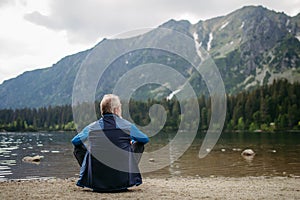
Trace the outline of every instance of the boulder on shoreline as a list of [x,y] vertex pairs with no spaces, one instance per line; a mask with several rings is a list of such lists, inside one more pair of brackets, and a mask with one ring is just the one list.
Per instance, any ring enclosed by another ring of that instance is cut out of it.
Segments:
[[44,156],[41,156],[38,155],[34,156],[26,156],[21,160],[24,162],[39,163],[40,161]]
[[245,149],[241,154],[241,155],[246,161],[251,162],[252,162],[253,159],[255,155],[255,152],[251,149]]
[[254,156],[255,154],[255,152],[251,149],[246,149],[240,154],[243,156]]

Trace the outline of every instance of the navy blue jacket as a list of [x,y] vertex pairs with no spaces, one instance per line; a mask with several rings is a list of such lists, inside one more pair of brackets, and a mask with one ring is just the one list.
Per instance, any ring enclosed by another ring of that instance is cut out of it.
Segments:
[[132,186],[141,184],[142,182],[141,174],[139,173],[138,164],[134,157],[130,143],[130,141],[135,141],[146,144],[150,139],[133,124],[113,114],[105,114],[100,120],[96,121],[86,127],[72,139],[73,145],[83,145],[86,147],[87,151],[80,170],[80,177],[77,183],[78,186],[91,188],[97,191],[112,191],[125,189]]

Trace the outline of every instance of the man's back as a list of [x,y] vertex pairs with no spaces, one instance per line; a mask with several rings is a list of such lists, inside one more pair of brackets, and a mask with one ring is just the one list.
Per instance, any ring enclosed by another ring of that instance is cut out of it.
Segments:
[[88,149],[88,152],[85,159],[85,164],[81,179],[77,183],[78,186],[88,187],[98,191],[107,191],[120,190],[125,189],[132,186],[142,184],[142,179],[138,169],[138,165],[133,155],[132,150],[130,143],[130,135],[122,130],[116,128],[114,129],[108,129],[93,131],[90,132],[87,145]]
[[138,167],[138,163],[144,150],[144,144],[149,143],[149,138],[133,124],[122,118],[122,114],[121,103],[119,97],[113,94],[105,95],[100,103],[100,107],[102,118],[97,121],[92,123],[86,127],[71,140],[74,146],[74,154],[78,162],[81,167],[80,172],[80,178],[76,185],[83,187],[88,187],[98,191],[105,191],[122,190],[132,186],[142,184],[142,179]]

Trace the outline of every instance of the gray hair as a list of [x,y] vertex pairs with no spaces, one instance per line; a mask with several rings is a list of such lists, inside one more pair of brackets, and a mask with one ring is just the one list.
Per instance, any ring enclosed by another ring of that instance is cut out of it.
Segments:
[[113,94],[105,94],[101,102],[100,103],[100,107],[101,113],[102,115],[108,113],[114,113],[114,111],[115,109],[120,107],[121,105],[121,104],[120,100],[118,96]]

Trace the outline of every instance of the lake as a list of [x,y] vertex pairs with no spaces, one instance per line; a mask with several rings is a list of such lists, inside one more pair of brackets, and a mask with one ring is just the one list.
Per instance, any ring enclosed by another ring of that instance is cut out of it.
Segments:
[[[239,177],[246,176],[300,176],[300,133],[292,132],[268,133],[240,133],[224,132],[221,136],[216,145],[205,158],[199,159],[198,155],[201,144],[205,135],[204,133],[199,133],[190,147],[179,160],[162,169],[149,173],[144,173],[143,177],[163,177],[184,176],[182,177],[195,176],[205,177],[212,176]],[[0,180],[17,179],[31,179],[49,177],[65,178],[72,177],[77,177],[79,172],[79,167],[72,153],[73,149],[72,145],[70,141],[76,133],[66,132],[38,132],[36,133],[0,133]],[[150,143],[146,145],[145,151],[150,151],[161,147],[168,143],[170,136],[164,134],[150,138]],[[36,155],[44,156],[39,163],[31,163],[23,162],[22,158],[26,156],[33,156]],[[252,160],[243,158],[240,153],[246,148],[250,148],[254,150],[256,154]]]

